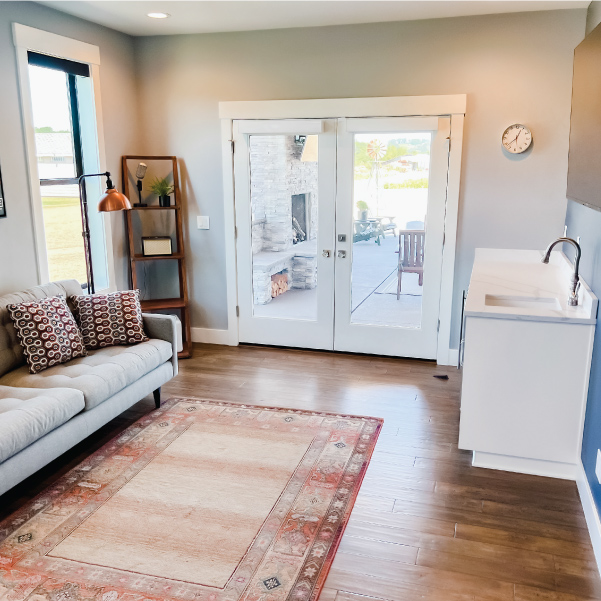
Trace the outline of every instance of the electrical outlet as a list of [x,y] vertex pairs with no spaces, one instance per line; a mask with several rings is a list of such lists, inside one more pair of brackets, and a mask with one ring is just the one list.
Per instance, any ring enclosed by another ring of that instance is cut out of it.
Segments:
[[197,228],[199,229],[206,230],[210,229],[209,218],[209,216],[197,216]]
[[598,480],[601,485],[601,450],[598,449],[595,469],[595,473]]

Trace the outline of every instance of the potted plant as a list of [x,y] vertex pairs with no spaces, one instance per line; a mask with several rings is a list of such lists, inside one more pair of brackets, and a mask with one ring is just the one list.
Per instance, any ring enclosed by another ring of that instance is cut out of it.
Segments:
[[153,193],[159,197],[159,205],[162,207],[169,207],[171,204],[170,194],[172,194],[174,190],[174,186],[168,182],[167,178],[160,178],[156,177],[150,184],[150,189]]
[[361,200],[356,203],[356,205],[359,211],[359,220],[362,221],[367,221],[368,215],[368,206],[366,202]]

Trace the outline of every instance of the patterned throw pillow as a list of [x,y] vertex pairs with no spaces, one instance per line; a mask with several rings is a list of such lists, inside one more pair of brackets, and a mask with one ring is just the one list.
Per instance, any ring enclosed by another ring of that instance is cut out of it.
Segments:
[[66,362],[76,357],[87,355],[82,336],[75,320],[64,298],[57,296],[38,301],[13,304],[6,307],[13,322],[31,373],[37,373],[54,365]]
[[95,349],[109,346],[133,344],[143,342],[148,340],[143,328],[142,312],[139,297],[139,290],[112,293],[76,296],[71,297],[77,312],[77,317],[86,348]]

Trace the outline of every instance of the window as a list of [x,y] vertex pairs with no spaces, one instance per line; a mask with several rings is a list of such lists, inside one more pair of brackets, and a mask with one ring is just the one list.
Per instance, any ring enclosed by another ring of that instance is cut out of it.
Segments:
[[[100,52],[97,46],[23,25],[14,22],[13,33],[20,84],[23,122],[27,153],[39,284],[62,278],[75,278],[82,282],[86,281],[85,256],[78,188],[78,177],[83,174],[92,174],[106,171],[100,97]],[[114,271],[110,217],[96,211],[96,201],[102,193],[104,181],[100,178],[87,178],[84,183],[89,204],[88,219],[90,234],[90,249],[97,292],[116,290]]]
[[78,88],[85,84],[84,79],[89,79],[89,69],[87,65],[28,51],[29,72],[37,162],[42,203],[45,240],[50,281],[73,278],[86,283],[86,264],[78,186],[78,177],[83,174],[83,163]]

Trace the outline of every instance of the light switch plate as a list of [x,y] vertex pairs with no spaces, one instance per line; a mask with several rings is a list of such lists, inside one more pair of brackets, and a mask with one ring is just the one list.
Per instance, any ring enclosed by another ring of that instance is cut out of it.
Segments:
[[199,229],[206,230],[210,229],[210,227],[209,216],[197,216],[197,228]]
[[597,479],[601,485],[601,450],[598,449],[597,454],[596,464],[595,468],[595,472]]

